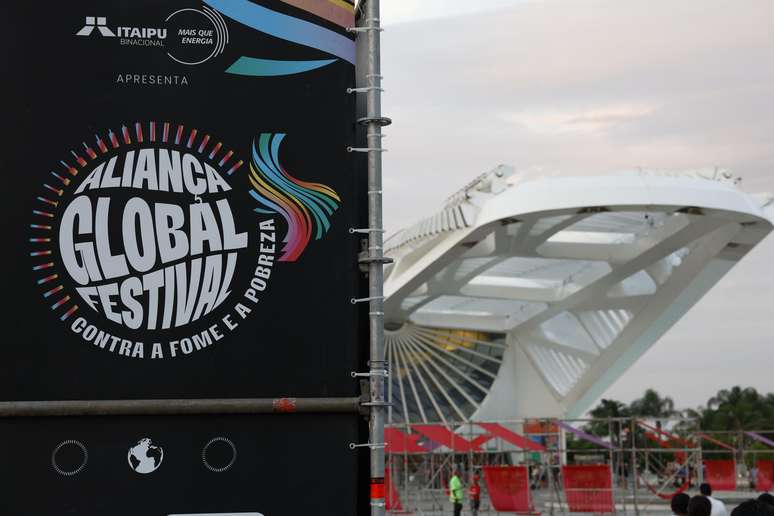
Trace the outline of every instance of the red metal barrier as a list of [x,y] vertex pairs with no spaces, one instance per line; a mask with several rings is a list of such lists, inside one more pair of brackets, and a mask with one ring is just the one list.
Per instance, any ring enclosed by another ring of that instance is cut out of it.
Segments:
[[708,459],[704,460],[705,470],[705,482],[709,483],[713,490],[718,491],[732,491],[736,490],[736,464],[735,460],[717,459]]
[[609,465],[602,464],[600,465],[571,465],[562,467],[563,484],[570,512],[610,513],[614,512],[614,507],[612,485],[612,474]]
[[770,460],[759,460],[755,463],[758,469],[758,473],[756,485],[756,489],[759,491],[770,491],[774,486],[774,461]]
[[526,513],[532,511],[528,468],[524,466],[483,466],[484,478],[493,508],[497,511]]

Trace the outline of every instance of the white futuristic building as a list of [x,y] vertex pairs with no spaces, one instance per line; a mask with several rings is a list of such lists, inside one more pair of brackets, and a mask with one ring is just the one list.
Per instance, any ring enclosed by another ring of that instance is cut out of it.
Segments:
[[746,194],[737,188],[735,179],[727,171],[709,170],[675,174],[637,170],[608,177],[525,178],[502,166],[481,176],[450,198],[438,213],[390,237],[384,246],[394,262],[385,272],[385,310],[393,423],[414,423],[510,419],[526,417],[578,417],[716,283],[730,268],[771,231],[774,209],[772,198]]

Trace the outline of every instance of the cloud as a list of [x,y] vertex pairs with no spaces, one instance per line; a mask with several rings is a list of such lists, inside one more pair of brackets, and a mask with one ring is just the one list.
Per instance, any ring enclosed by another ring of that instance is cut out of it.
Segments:
[[500,115],[505,121],[522,126],[533,133],[543,134],[573,132],[590,132],[610,129],[620,124],[638,119],[652,113],[654,108],[644,105],[614,105],[577,111],[563,111],[503,113]]
[[393,24],[420,21],[445,17],[461,16],[505,8],[511,6],[524,3],[532,0],[487,0],[480,2],[465,0],[392,0],[381,3],[381,17],[384,25],[389,27]]

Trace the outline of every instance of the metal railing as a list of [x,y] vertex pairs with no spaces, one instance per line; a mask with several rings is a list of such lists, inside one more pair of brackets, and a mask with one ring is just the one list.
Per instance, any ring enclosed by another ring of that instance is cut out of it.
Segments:
[[[388,502],[393,509],[399,499],[402,510],[433,513],[449,509],[444,483],[453,468],[459,468],[468,480],[485,466],[502,465],[519,465],[528,467],[535,510],[554,514],[570,513],[567,495],[579,488],[566,489],[561,467],[571,464],[605,464],[610,466],[613,512],[638,514],[668,507],[668,501],[674,494],[696,488],[705,480],[704,461],[711,458],[734,459],[737,488],[742,496],[750,496],[747,482],[761,480],[748,478],[749,471],[762,460],[774,462],[774,431],[754,431],[716,432],[702,431],[697,420],[689,418],[587,418],[567,420],[548,419],[538,420],[532,419],[489,421],[540,444],[542,452],[523,449],[495,435],[484,439],[487,431],[474,422],[436,423],[450,432],[450,442],[441,443],[421,432],[422,425],[406,424],[387,425],[407,436],[425,450],[393,452],[387,442],[388,463],[395,499]],[[496,512],[493,507],[484,505],[481,512]],[[463,452],[464,443],[477,443]],[[727,448],[718,446],[715,441],[723,441]]]

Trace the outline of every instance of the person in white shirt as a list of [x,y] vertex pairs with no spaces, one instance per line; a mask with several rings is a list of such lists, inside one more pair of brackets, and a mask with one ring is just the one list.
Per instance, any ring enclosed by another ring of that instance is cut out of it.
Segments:
[[702,483],[699,489],[701,494],[707,498],[708,498],[711,504],[711,516],[728,516],[728,513],[725,504],[721,501],[711,496],[712,494],[712,490],[711,486],[707,483]]

